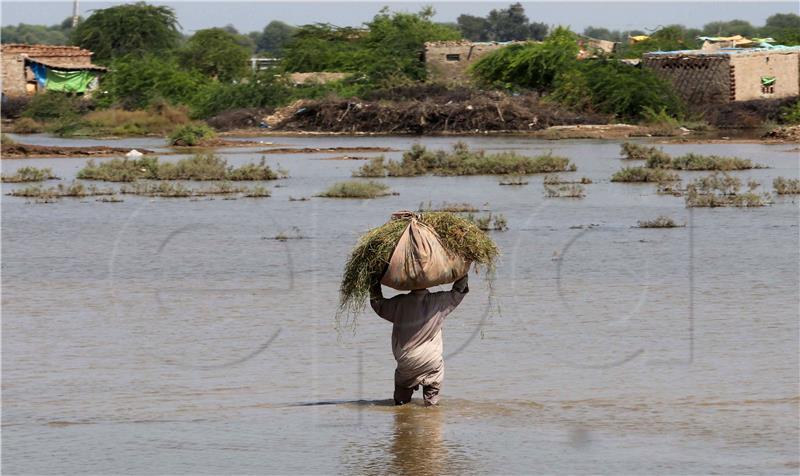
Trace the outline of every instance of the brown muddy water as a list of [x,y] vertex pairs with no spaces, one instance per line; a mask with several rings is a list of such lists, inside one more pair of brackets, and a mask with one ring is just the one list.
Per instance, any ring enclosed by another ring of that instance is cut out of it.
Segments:
[[[467,138],[471,146],[528,153],[552,152],[570,157],[579,167],[571,176],[592,178],[585,199],[546,199],[539,175],[523,187],[500,187],[497,177],[428,177],[384,179],[400,195],[371,200],[312,199],[298,202],[345,178],[363,162],[320,160],[326,154],[267,155],[267,162],[289,170],[290,179],[266,184],[274,193],[267,199],[201,200],[125,197],[124,203],[100,203],[89,197],[42,205],[6,196],[2,197],[2,469],[4,473],[181,474],[255,473],[304,474],[597,474],[798,474],[798,437],[798,198],[784,197],[761,209],[685,209],[682,198],[655,194],[655,186],[609,183],[609,176],[622,165],[617,141],[540,141],[523,138]],[[503,252],[495,287],[500,313],[490,313],[484,277],[473,275],[470,295],[445,324],[446,376],[441,407],[426,410],[418,399],[402,409],[390,406],[394,369],[388,324],[370,313],[360,317],[357,330],[338,336],[333,324],[339,278],[347,254],[360,233],[385,221],[391,212],[429,202],[468,202],[506,216],[511,230],[493,234]],[[743,178],[756,178],[769,189],[774,176],[799,177],[798,155],[791,145],[735,144],[664,145],[669,153],[697,152],[747,157],[771,168],[734,173]],[[433,147],[448,147],[456,138],[268,138],[264,140],[291,146],[386,146],[401,150],[418,141]],[[4,174],[26,165],[45,166],[69,181],[86,159],[2,160]],[[17,139],[42,144],[160,147],[160,140],[65,140],[34,136]],[[690,226],[673,229],[636,229],[635,222],[665,214]],[[256,149],[221,150],[233,165],[258,160]],[[269,238],[295,228],[306,238],[280,242]],[[2,184],[3,194],[22,184]],[[681,173],[685,180],[702,173]]]

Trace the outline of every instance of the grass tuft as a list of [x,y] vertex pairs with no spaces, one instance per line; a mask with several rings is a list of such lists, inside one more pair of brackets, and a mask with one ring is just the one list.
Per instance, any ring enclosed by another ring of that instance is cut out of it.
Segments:
[[681,227],[686,226],[677,224],[671,217],[661,215],[654,219],[650,220],[638,221],[637,226],[640,228],[668,228]]
[[409,151],[404,153],[400,161],[387,160],[382,157],[376,157],[353,172],[353,177],[372,177],[395,176],[409,177],[429,174],[442,175],[523,175],[576,170],[575,164],[570,164],[569,159],[548,154],[535,157],[522,156],[512,152],[503,152],[496,154],[487,154],[483,151],[470,151],[466,144],[459,142],[453,146],[452,152],[427,150],[424,146],[415,143]]
[[219,180],[242,181],[258,181],[279,179],[280,175],[272,170],[266,163],[264,158],[257,164],[246,164],[236,168],[229,166],[226,160],[214,154],[197,154],[192,157],[174,162],[159,162],[158,158],[150,157],[143,157],[139,159],[116,158],[96,164],[91,159],[85,167],[78,172],[77,178],[81,179],[117,182],[132,182],[139,179],[158,180],[193,180],[198,181]]
[[633,167],[625,167],[613,174],[611,178],[611,182],[653,182],[657,183],[672,182],[677,182],[681,178],[675,173],[659,168]]
[[585,198],[585,189],[582,185],[575,183],[571,183],[569,184],[563,184],[559,185],[545,184],[544,187],[546,197],[551,198]]
[[760,184],[752,180],[747,184],[748,190],[741,192],[742,184],[740,179],[723,172],[715,172],[708,176],[698,178],[687,186],[685,201],[687,207],[761,207],[771,203],[769,194],[755,192]]
[[23,167],[19,169],[12,175],[0,175],[0,182],[9,183],[38,182],[54,179],[59,179],[59,177],[55,176],[50,168],[38,168],[29,166],[27,167]]
[[353,180],[335,183],[325,191],[318,195],[319,197],[334,198],[359,198],[364,199],[375,198],[394,194],[390,189],[388,185],[373,181],[369,181],[365,182]]
[[216,132],[209,126],[203,123],[189,123],[173,131],[169,136],[170,144],[176,146],[199,146],[208,141],[216,137]]
[[800,179],[788,179],[783,177],[779,177],[773,180],[773,187],[778,195],[789,195],[800,194]]

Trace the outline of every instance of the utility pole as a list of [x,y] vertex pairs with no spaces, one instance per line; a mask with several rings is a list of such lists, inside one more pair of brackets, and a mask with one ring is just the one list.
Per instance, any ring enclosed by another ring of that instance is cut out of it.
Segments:
[[79,18],[79,7],[78,9],[79,0],[73,0],[73,7],[72,22],[72,26],[73,28],[77,27]]

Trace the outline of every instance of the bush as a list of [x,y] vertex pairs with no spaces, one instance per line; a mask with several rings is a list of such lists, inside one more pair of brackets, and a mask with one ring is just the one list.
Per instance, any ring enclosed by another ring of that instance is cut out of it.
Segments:
[[796,125],[800,123],[800,100],[796,100],[793,104],[790,104],[782,108],[780,114],[780,122],[784,124]]
[[654,147],[650,147],[629,142],[626,142],[621,145],[621,153],[625,159],[632,160],[653,160],[657,163],[669,163],[670,159],[670,156],[661,150]]
[[[748,159],[742,159],[734,157],[726,157],[711,155],[703,155],[690,153],[672,159],[670,163],[663,167],[679,170],[718,170],[722,171],[751,169],[756,168],[761,168],[761,166],[754,164]],[[648,166],[653,167],[658,166],[649,159]]]
[[541,92],[551,89],[557,77],[575,66],[579,49],[576,35],[565,27],[558,27],[541,43],[514,44],[485,55],[471,67],[471,73],[481,84],[511,88],[535,89]]
[[611,178],[611,182],[653,182],[658,183],[676,181],[680,180],[679,176],[675,173],[659,168],[658,169],[641,167],[626,167],[613,174]]
[[38,169],[40,168],[30,167],[23,167],[19,169],[12,175],[0,175],[0,182],[12,183],[33,182],[38,182],[53,179],[57,179],[59,178],[52,173],[52,169],[46,168]]
[[685,225],[678,225],[672,218],[665,216],[658,216],[656,219],[650,220],[638,221],[637,226],[640,228],[667,228],[680,227]]
[[120,108],[114,108],[90,112],[83,117],[83,121],[86,127],[91,129],[93,133],[121,135],[144,135],[151,134],[166,135],[182,124],[186,124],[189,120],[185,109],[173,107],[165,103],[157,103],[145,110],[128,111]]
[[502,175],[513,174],[520,175],[575,170],[575,166],[567,158],[549,155],[530,157],[518,155],[512,152],[504,152],[496,154],[487,154],[483,151],[472,152],[464,143],[458,143],[453,146],[452,152],[440,151],[430,152],[423,146],[416,144],[408,151],[404,153],[401,161],[386,160],[382,157],[375,158],[352,173],[357,177],[404,176],[415,176],[427,174],[444,175]]
[[200,145],[204,142],[216,137],[215,131],[207,125],[203,123],[189,123],[173,131],[169,138],[170,144],[178,146],[195,146]]
[[31,96],[4,96],[1,111],[3,118],[16,119],[20,117],[31,100]]
[[30,117],[21,117],[14,122],[12,128],[15,133],[25,134],[38,133],[44,131],[44,126]]
[[761,185],[754,181],[748,182],[748,191],[740,192],[742,183],[740,179],[724,172],[720,173],[716,172],[708,176],[699,178],[687,186],[687,194],[685,200],[687,207],[761,207],[769,203],[769,195],[756,193],[756,189]]
[[319,195],[320,197],[335,198],[374,198],[393,194],[387,185],[372,181],[365,182],[357,181],[346,181],[334,184],[325,191]]
[[16,141],[15,141],[5,133],[1,133],[3,134],[0,134],[0,144],[3,145],[11,145],[16,144]]
[[57,120],[74,121],[79,116],[89,111],[93,106],[90,100],[86,100],[78,97],[70,96],[64,93],[47,91],[33,96],[23,113],[23,117],[27,117],[39,121],[48,121]]
[[180,160],[175,163],[167,162],[159,162],[157,158],[145,157],[138,159],[121,159],[117,158],[97,164],[93,160],[89,161],[85,167],[78,172],[77,177],[81,179],[117,182],[132,182],[139,179],[158,180],[195,180],[200,181],[215,180],[248,181],[273,180],[279,178],[279,174],[272,171],[263,158],[259,164],[246,164],[236,168],[228,165],[227,161],[213,154],[198,154],[190,158]]
[[788,179],[783,177],[779,177],[773,180],[773,186],[777,194],[781,195],[794,194],[800,194],[800,179]]
[[660,78],[649,69],[635,67],[615,61],[605,60],[588,60],[579,62],[571,69],[560,76],[549,99],[573,108],[589,112],[599,112],[612,115],[624,120],[641,120],[653,115],[653,111],[658,111],[657,117],[682,118],[684,113],[684,105],[675,93],[670,83]]

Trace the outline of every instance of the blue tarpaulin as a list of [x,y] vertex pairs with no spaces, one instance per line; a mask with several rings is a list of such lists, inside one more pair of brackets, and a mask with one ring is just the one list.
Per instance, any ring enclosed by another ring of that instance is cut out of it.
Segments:
[[46,84],[47,80],[47,69],[44,65],[37,63],[31,62],[29,64],[31,69],[34,74],[36,80],[39,84],[40,87],[44,88]]

